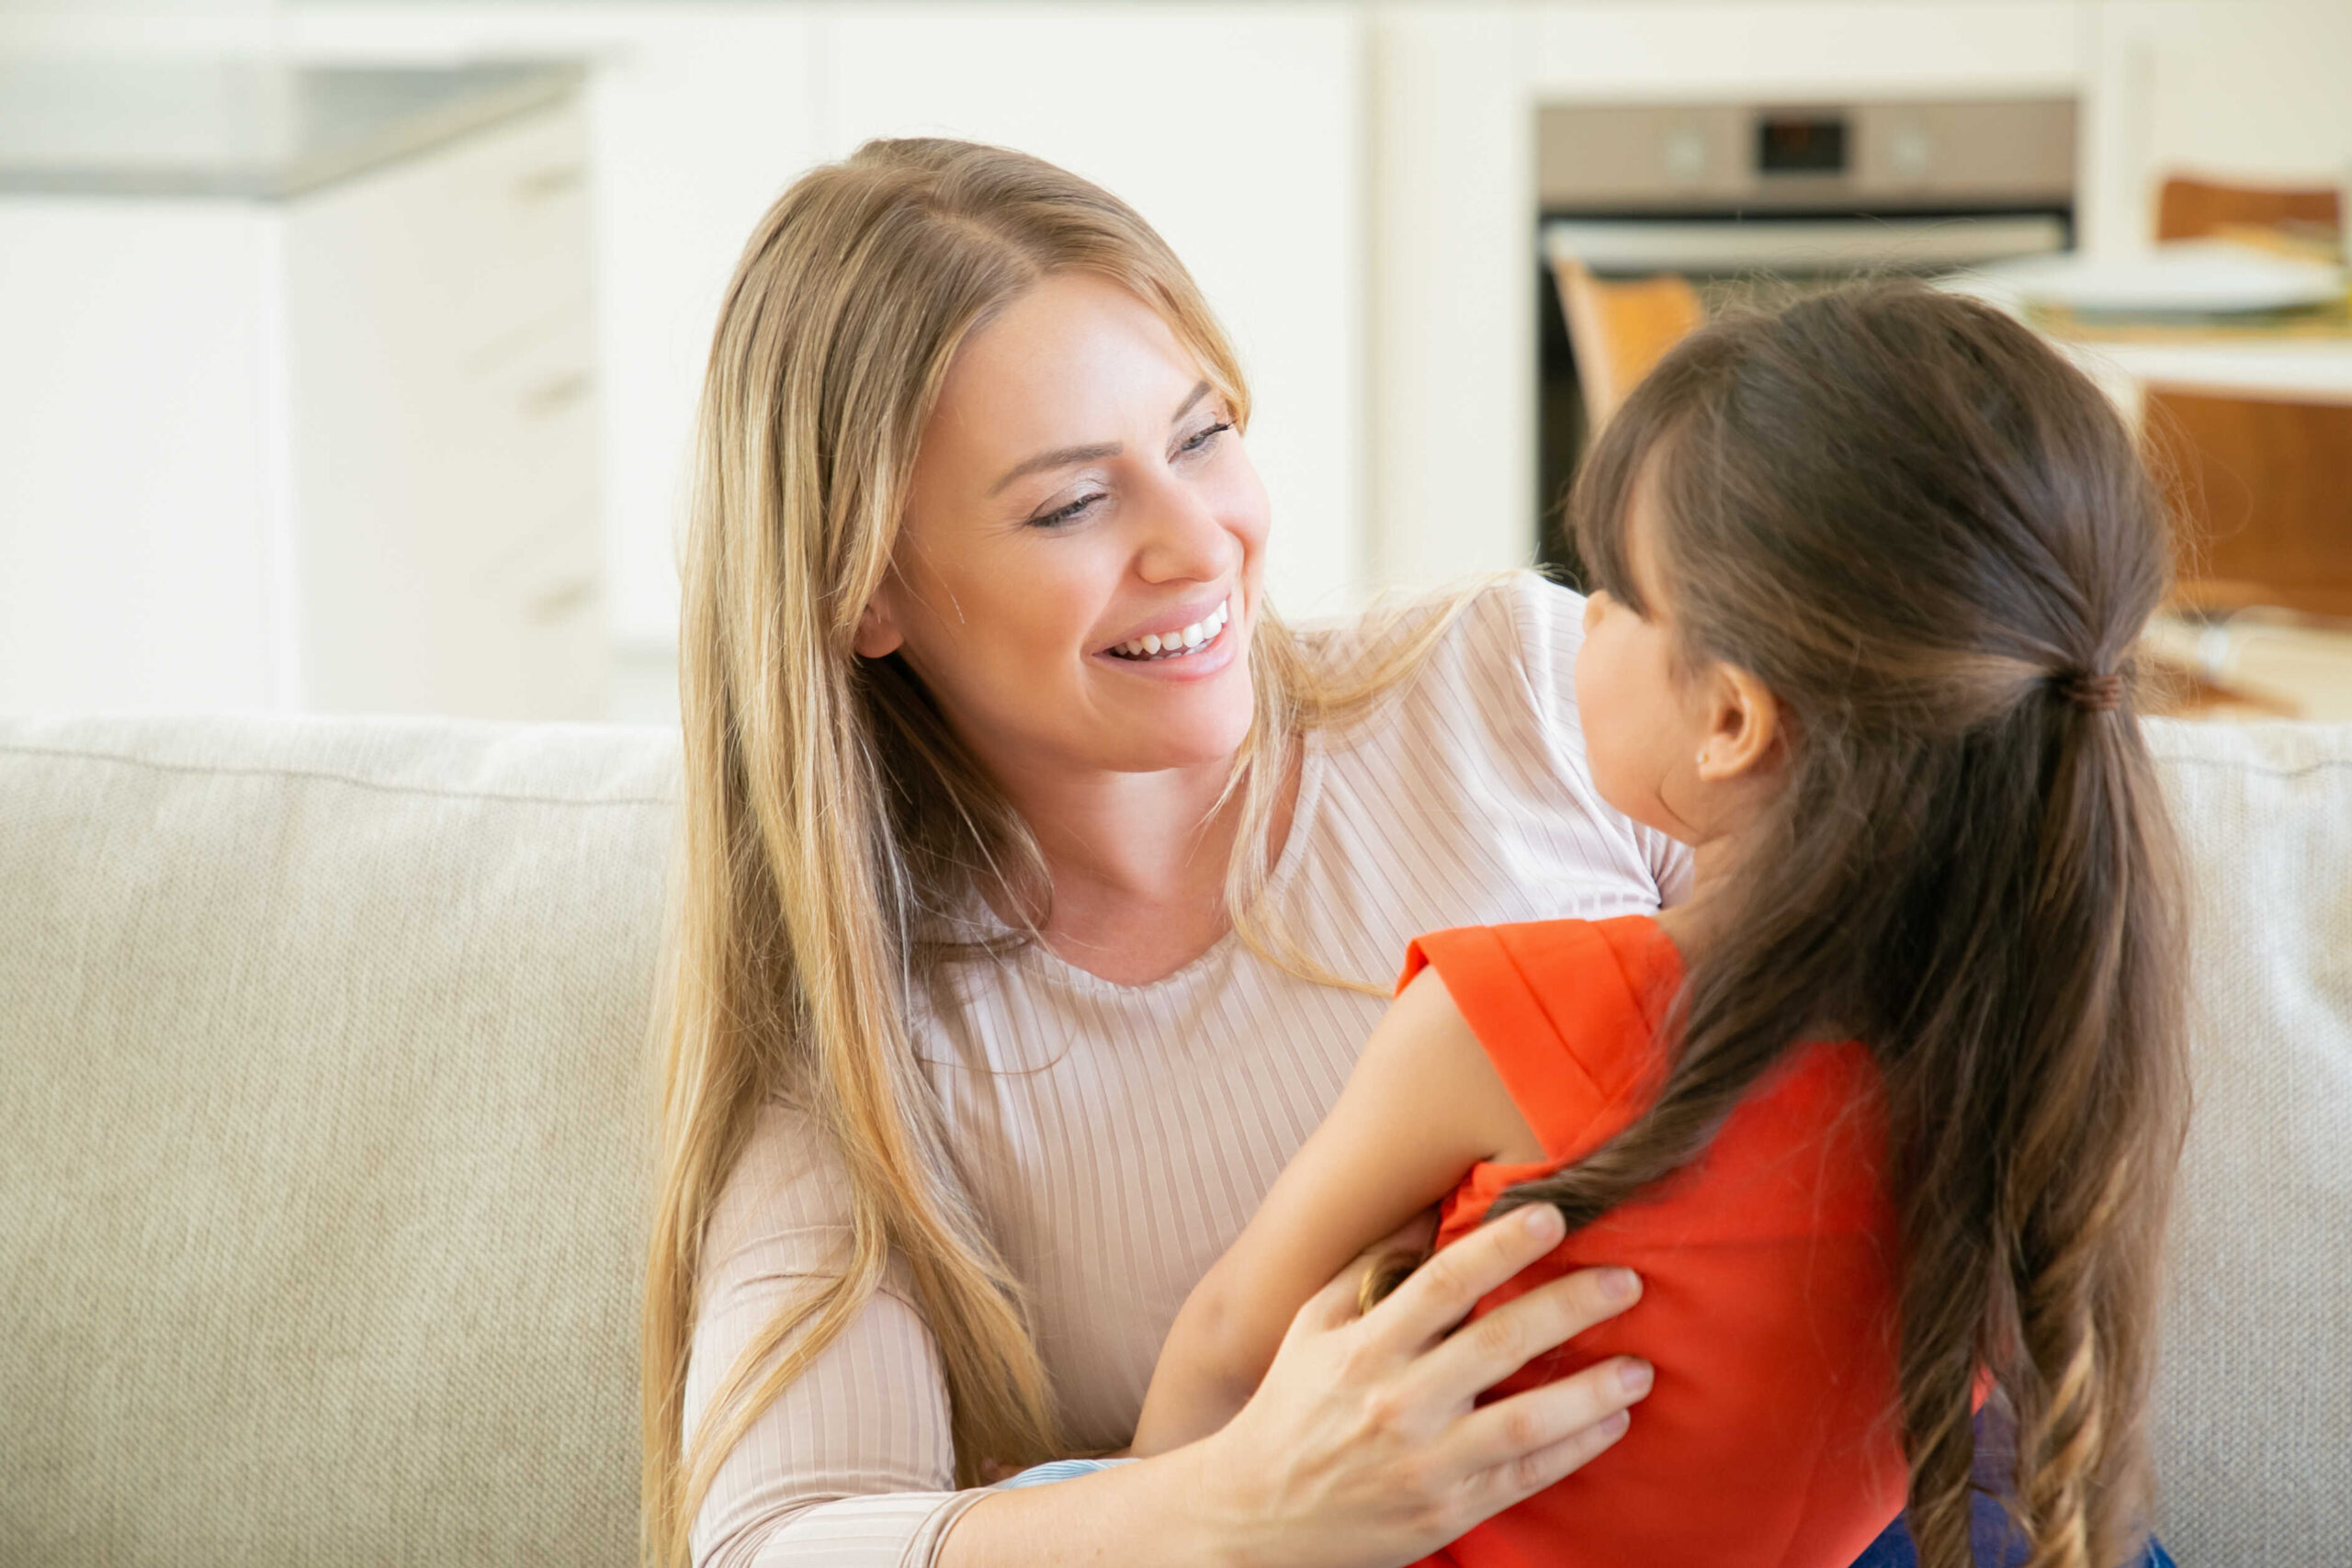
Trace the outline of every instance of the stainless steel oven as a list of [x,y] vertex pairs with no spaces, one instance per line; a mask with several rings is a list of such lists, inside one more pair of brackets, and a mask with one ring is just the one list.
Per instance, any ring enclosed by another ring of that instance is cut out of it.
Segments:
[[1990,261],[2073,248],[2077,107],[2072,97],[1827,103],[1551,105],[1538,110],[1536,165],[1540,214],[1539,512],[1544,559],[1574,570],[1559,525],[1561,505],[1589,432],[1552,265],[1571,255],[1601,277],[1679,274],[1692,280],[1711,307],[1861,275],[1941,273]]

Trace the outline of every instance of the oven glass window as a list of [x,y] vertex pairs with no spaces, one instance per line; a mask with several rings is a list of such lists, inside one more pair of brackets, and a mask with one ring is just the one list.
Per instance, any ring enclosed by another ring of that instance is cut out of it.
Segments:
[[1757,136],[1757,168],[1762,174],[1844,174],[1847,170],[1848,126],[1843,116],[1768,114],[1758,118]]

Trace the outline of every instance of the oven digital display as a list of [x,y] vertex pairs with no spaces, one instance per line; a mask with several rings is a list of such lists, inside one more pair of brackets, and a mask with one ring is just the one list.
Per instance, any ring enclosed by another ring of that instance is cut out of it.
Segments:
[[1848,172],[1848,124],[1844,115],[1814,113],[1765,113],[1757,121],[1757,169],[1759,174],[1843,174]]

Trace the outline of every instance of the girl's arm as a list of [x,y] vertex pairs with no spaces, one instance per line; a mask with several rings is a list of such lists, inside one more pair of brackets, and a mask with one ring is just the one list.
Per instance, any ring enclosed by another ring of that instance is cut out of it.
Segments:
[[1335,1109],[1293,1158],[1244,1232],[1189,1296],[1164,1344],[1138,1424],[1133,1452],[1145,1456],[1182,1446],[1220,1429],[1254,1393],[1300,1307],[1359,1254],[1444,1196],[1481,1160],[1540,1160],[1544,1153],[1433,968],[1426,969],[1408,985],[1374,1030]]

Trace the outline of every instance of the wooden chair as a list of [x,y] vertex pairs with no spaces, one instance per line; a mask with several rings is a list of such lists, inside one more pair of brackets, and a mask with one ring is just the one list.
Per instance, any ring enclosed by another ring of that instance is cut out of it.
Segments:
[[2330,188],[2294,188],[2222,185],[2177,175],[2166,179],[2160,190],[2155,234],[2158,242],[2211,237],[2231,228],[2272,230],[2293,238],[2325,239],[2341,236],[2343,217],[2339,191]]
[[1703,321],[1704,311],[1698,294],[1687,279],[1674,275],[1622,282],[1600,280],[1573,257],[1555,257],[1554,268],[1586,409],[1589,430],[1596,434],[1636,384],[1672,347]]

